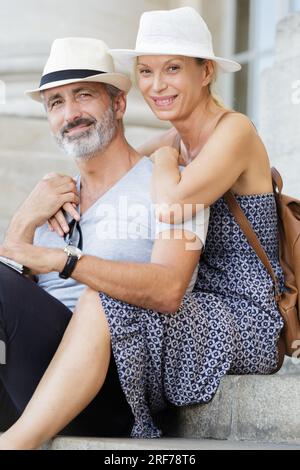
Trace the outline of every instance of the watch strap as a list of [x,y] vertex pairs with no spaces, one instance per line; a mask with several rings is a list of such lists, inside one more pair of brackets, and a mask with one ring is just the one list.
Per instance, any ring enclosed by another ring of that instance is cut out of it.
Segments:
[[74,270],[76,265],[78,261],[78,257],[70,254],[69,253],[67,261],[63,270],[59,275],[60,278],[64,279],[68,279],[71,275]]

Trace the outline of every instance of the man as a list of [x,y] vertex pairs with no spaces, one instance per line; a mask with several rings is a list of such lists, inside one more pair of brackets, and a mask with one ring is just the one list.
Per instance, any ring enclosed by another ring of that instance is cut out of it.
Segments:
[[[55,40],[39,88],[28,93],[32,98],[44,103],[52,133],[60,146],[69,155],[75,158],[81,175],[75,180],[63,175],[49,175],[40,182],[13,218],[0,254],[29,267],[37,276],[37,285],[6,267],[1,268],[1,298],[9,305],[1,311],[2,334],[7,345],[7,361],[0,369],[0,378],[20,413],[24,410],[53,356],[51,364],[23,416],[0,441],[15,448],[32,448],[56,433],[88,405],[95,395],[102,397],[110,377],[107,373],[110,356],[110,339],[108,325],[97,293],[101,292],[116,299],[160,312],[176,312],[196,270],[207,227],[207,220],[197,225],[192,220],[186,226],[172,227],[155,222],[154,210],[151,206],[150,187],[152,164],[149,159],[141,157],[125,140],[122,120],[126,107],[126,96],[131,84],[126,76],[115,73],[106,45],[100,40],[76,38]],[[108,407],[107,427],[112,434],[108,421],[112,421],[115,434],[124,434],[124,429],[115,429],[120,423],[112,420],[113,412],[122,413],[126,419],[127,431],[131,416],[124,405],[124,397],[117,393],[115,399],[102,401],[102,408],[97,408],[98,420],[103,420],[104,407]],[[49,229],[46,223],[50,218],[62,237]],[[196,249],[186,250],[187,241],[198,244]],[[106,395],[114,394],[115,380]],[[15,294],[13,298],[5,293],[13,287]],[[68,234],[69,242],[67,246],[62,229]],[[72,219],[67,227],[65,214]],[[72,315],[80,296],[79,306]],[[81,296],[85,286],[90,287]],[[29,437],[24,438],[24,428]]]

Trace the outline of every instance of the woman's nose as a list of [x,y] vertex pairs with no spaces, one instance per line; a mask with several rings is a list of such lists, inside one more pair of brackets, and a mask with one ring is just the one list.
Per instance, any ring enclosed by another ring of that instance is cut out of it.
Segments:
[[167,85],[164,79],[162,74],[158,74],[154,75],[153,83],[152,85],[153,91],[157,93],[162,91],[166,89],[167,87]]

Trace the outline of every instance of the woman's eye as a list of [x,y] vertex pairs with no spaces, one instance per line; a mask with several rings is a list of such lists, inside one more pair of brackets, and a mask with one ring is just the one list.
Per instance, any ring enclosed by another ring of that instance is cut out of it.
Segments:
[[168,71],[173,72],[175,72],[179,70],[180,68],[180,67],[176,65],[172,65],[168,67]]

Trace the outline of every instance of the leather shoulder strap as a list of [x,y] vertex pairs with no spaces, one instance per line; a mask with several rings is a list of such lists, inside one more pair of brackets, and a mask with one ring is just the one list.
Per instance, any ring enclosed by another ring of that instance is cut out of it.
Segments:
[[278,302],[280,295],[280,289],[278,280],[275,274],[267,255],[258,238],[254,230],[245,214],[238,203],[232,191],[228,191],[224,196],[224,198],[237,223],[238,223],[240,227],[247,239],[250,245],[256,253],[264,265],[272,279],[275,287],[275,297]]
[[281,194],[283,187],[283,181],[281,176],[277,169],[274,166],[271,170],[272,174],[272,178],[274,191],[280,194]]

